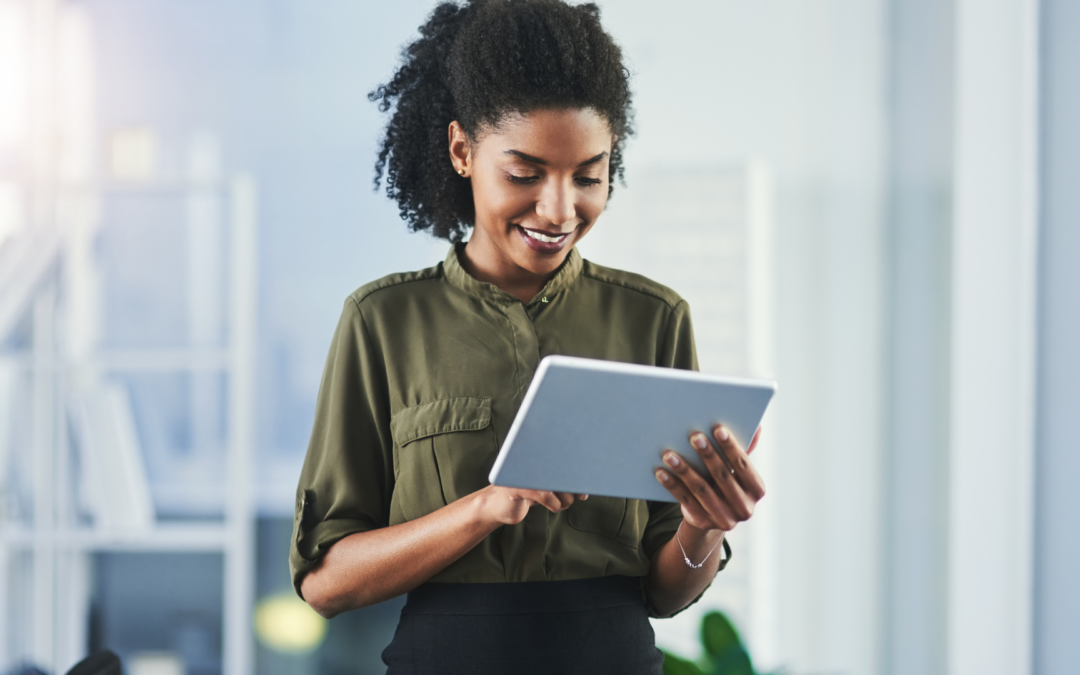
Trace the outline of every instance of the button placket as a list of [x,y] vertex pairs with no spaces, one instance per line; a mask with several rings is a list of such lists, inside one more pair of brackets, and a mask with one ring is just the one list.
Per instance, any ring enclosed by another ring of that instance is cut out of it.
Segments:
[[503,308],[504,313],[509,321],[513,335],[514,348],[517,363],[515,384],[517,388],[516,395],[520,401],[529,385],[539,365],[539,343],[534,324],[525,307],[521,302],[513,302]]
[[[511,330],[516,361],[515,376],[516,376],[515,409],[519,406],[539,364],[539,344],[535,328],[525,305],[519,301],[512,301],[502,306],[503,313],[507,318]],[[544,509],[532,509],[521,524],[523,542],[521,562],[523,580],[535,581],[547,579],[547,572],[543,564],[548,536],[548,520],[545,516],[548,512]]]

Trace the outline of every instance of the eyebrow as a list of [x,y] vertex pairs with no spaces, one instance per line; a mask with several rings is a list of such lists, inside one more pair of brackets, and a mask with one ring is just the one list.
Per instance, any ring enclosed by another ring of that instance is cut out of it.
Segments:
[[[512,155],[530,163],[546,166],[548,163],[543,159],[527,154],[520,151],[511,149],[504,152],[504,154]],[[587,166],[598,162],[608,155],[608,151],[604,151],[595,156],[580,163],[577,168]]]

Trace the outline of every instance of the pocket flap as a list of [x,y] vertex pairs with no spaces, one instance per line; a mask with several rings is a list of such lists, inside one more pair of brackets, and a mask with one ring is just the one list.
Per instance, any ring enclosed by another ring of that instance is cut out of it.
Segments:
[[413,441],[430,436],[451,432],[480,430],[488,426],[491,420],[490,399],[479,397],[452,397],[403,409],[392,416],[390,425],[392,435],[398,446],[403,446]]

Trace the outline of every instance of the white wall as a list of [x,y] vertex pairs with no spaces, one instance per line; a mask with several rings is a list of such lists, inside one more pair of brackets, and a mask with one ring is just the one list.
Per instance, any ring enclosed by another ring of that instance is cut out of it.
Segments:
[[958,675],[1030,673],[1033,429],[1036,206],[1035,173],[1036,126],[1036,5],[1034,0],[960,0],[956,5],[956,57],[954,173],[955,192],[952,246],[951,439],[949,477],[948,672]]
[[1080,453],[1080,427],[1075,423],[1080,403],[1080,274],[1080,146],[1080,41],[1076,40],[1080,17],[1080,4],[1069,0],[1043,0],[1041,30],[1041,173],[1038,347],[1036,443],[1035,593],[1033,630],[1034,672],[1040,675],[1065,675],[1075,672],[1080,661],[1080,576],[1076,572],[1076,561],[1080,559],[1080,532],[1075,519],[1080,510]]
[[951,67],[955,48],[954,3],[940,0],[907,0],[892,3],[890,30],[889,220],[886,253],[889,276],[887,298],[889,320],[885,340],[888,366],[886,408],[886,478],[883,571],[885,578],[883,672],[893,675],[945,675],[947,664],[948,477],[950,420],[951,241],[952,231],[953,120],[954,73]]

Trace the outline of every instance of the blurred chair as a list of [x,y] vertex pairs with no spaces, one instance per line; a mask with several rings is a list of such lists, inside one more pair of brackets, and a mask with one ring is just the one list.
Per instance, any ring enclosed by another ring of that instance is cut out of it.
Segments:
[[75,665],[72,669],[68,671],[67,675],[122,675],[121,663],[119,657],[111,651],[107,650],[102,650],[92,654]]
[[6,671],[5,675],[47,675],[46,673],[33,665],[25,664],[20,665],[16,665],[13,669]]

